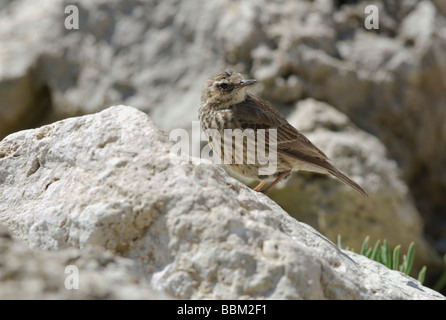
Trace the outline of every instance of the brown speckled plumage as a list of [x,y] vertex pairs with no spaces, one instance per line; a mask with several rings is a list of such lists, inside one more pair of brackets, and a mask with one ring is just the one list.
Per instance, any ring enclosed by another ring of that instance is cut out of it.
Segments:
[[[246,139],[244,143],[243,164],[235,164],[235,160],[230,164],[226,164],[230,169],[243,176],[250,178],[258,179],[262,181],[255,189],[259,192],[265,181],[276,180],[262,192],[267,192],[279,181],[285,177],[292,171],[305,170],[333,175],[362,194],[367,196],[366,192],[357,184],[330,164],[327,156],[287,121],[283,115],[266,101],[246,93],[246,87],[255,83],[255,80],[244,80],[241,74],[231,71],[224,71],[207,80],[203,87],[199,115],[203,130],[216,129],[223,138],[224,129],[251,129],[255,131],[259,129],[277,129],[277,169],[275,173],[267,176],[258,175],[261,166],[257,161],[253,164],[247,164]],[[211,148],[224,159],[223,148],[216,150],[218,145],[212,142],[212,136],[207,135]],[[233,141],[232,146],[234,156],[235,145]],[[266,144],[267,153],[270,145]],[[265,141],[268,142],[268,135]]]

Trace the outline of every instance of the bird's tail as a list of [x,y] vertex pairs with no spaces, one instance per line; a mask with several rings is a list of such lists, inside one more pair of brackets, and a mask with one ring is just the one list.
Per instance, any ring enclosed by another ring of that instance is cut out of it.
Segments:
[[340,180],[354,189],[363,195],[363,196],[368,197],[368,195],[366,191],[360,186],[355,182],[337,169],[333,168],[334,169],[328,169],[328,172]]

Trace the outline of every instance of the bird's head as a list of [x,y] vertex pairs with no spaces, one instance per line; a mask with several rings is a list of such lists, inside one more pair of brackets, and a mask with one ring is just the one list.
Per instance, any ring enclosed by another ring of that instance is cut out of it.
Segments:
[[204,85],[202,90],[201,103],[204,104],[210,104],[218,108],[222,108],[237,104],[245,100],[247,95],[246,91],[246,87],[256,83],[256,80],[245,80],[241,74],[231,70],[227,70],[219,73],[207,80]]

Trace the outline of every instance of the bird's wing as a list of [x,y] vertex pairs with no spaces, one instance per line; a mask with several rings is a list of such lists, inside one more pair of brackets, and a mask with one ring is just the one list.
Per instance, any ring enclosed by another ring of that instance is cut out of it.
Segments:
[[312,164],[324,169],[365,196],[368,196],[366,191],[355,182],[338,170],[328,161],[328,157],[301,133],[287,122],[284,116],[267,102],[263,100],[249,95],[245,101],[237,105],[231,106],[234,118],[240,123],[243,129],[250,128],[254,130],[261,129],[277,129],[277,152],[284,154],[292,158]]
[[261,129],[277,129],[277,150],[291,157],[318,165],[326,168],[327,164],[331,166],[327,161],[328,157],[301,133],[289,123],[283,115],[266,101],[249,95],[246,100],[236,105],[231,106],[234,118],[240,123],[243,129],[250,128],[254,130]]

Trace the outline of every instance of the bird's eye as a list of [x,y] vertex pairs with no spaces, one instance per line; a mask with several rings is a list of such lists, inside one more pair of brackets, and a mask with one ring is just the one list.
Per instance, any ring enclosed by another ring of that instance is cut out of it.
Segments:
[[218,86],[220,86],[220,88],[224,89],[224,90],[228,88],[228,84],[226,83],[222,83]]

